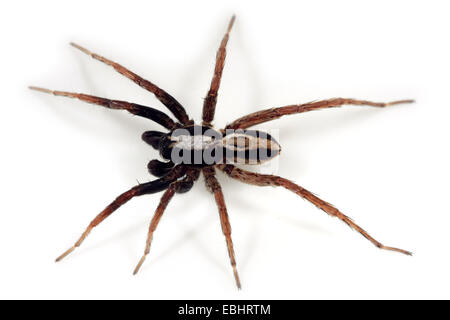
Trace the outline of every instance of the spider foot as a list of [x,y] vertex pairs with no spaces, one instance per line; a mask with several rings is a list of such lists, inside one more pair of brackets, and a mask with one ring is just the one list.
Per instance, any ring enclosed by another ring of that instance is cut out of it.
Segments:
[[28,88],[32,90],[33,90],[45,93],[52,94],[53,94],[53,91],[48,89],[43,88],[34,86],[29,86]]
[[55,262],[59,262],[60,261],[72,252],[78,247],[79,247],[90,232],[92,230],[93,226],[91,224],[85,231],[74,245],[57,258],[56,258]]
[[144,262],[146,258],[147,255],[143,255],[145,256],[142,256],[139,262],[135,268],[133,272],[133,275],[136,275],[138,272],[140,268]]
[[407,99],[405,100],[399,100],[386,103],[385,104],[384,106],[390,106],[399,104],[414,103],[415,103],[415,100],[411,99]]
[[381,245],[377,246],[381,249],[392,251],[398,252],[406,255],[412,256],[412,252],[410,252],[406,250],[401,249],[387,246]]
[[81,51],[86,54],[90,56],[91,56],[95,55],[90,51],[83,47],[73,42],[70,42],[70,45]]
[[241,284],[240,280],[236,267],[234,267],[233,270],[234,275],[236,283],[236,285],[239,291],[240,289],[241,291]]
[[73,246],[58,257],[56,258],[55,262],[59,262],[60,261],[68,255],[75,250],[76,246]]

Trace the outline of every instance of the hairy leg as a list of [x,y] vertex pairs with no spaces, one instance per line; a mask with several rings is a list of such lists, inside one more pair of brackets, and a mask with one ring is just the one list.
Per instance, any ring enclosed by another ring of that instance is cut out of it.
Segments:
[[284,178],[272,175],[259,174],[240,169],[232,165],[218,165],[219,169],[226,173],[230,177],[249,184],[261,186],[280,186],[296,194],[312,203],[320,209],[330,215],[338,218],[362,235],[378,248],[399,252],[407,255],[411,255],[411,253],[405,250],[387,246],[382,244],[369,235],[366,231],[356,224],[353,220],[342,213],[336,208],[330,204],[319,198],[309,191]]
[[151,82],[144,79],[121,65],[97,54],[90,51],[72,42],[71,45],[80,50],[91,57],[104,63],[114,68],[115,70],[131,80],[143,88],[153,93],[156,97],[159,100],[168,108],[181,123],[186,124],[192,123],[182,105],[173,97],[169,94]]
[[168,116],[164,113],[160,111],[153,108],[136,104],[123,101],[115,100],[111,100],[104,98],[94,96],[80,93],[76,93],[61,91],[55,91],[37,87],[31,86],[30,85],[30,89],[50,94],[57,96],[62,96],[71,98],[75,98],[88,103],[100,105],[107,108],[114,109],[126,110],[131,113],[152,120],[166,128],[171,130],[176,128],[177,124]]
[[[199,169],[188,168],[186,172],[186,177],[179,181],[172,183],[162,196],[159,204],[151,221],[149,228],[144,255],[142,256],[133,273],[135,275],[139,270],[146,258],[149,253],[153,237],[153,234],[156,229],[163,214],[168,204],[173,197],[176,191],[178,193],[183,193],[189,191],[193,184],[199,177]],[[186,189],[186,185],[190,185],[187,191]]]
[[374,106],[372,107],[383,107],[406,103],[413,103],[415,100],[402,100],[385,103],[381,102],[375,102],[343,98],[333,98],[335,99],[323,100],[304,104],[287,106],[276,108],[267,109],[249,114],[238,119],[226,126],[226,129],[244,129],[258,124],[277,119],[285,115],[289,115],[327,108],[338,107],[345,105]]
[[228,26],[227,31],[223,38],[219,49],[216,56],[216,61],[213,78],[211,83],[210,88],[204,101],[202,118],[205,125],[209,125],[214,119],[215,110],[217,99],[218,92],[220,85],[223,70],[225,62],[226,54],[226,48],[229,37],[230,32],[235,20],[235,16],[233,15],[230,21]]
[[168,188],[170,184],[185,173],[185,167],[179,166],[172,170],[172,172],[160,179],[150,182],[141,184],[134,187],[120,195],[99,214],[91,222],[81,236],[74,245],[57,258],[56,262],[61,260],[81,245],[81,244],[91,231],[95,227],[98,225],[120,207],[134,197],[149,194],[160,192]]
[[236,265],[235,257],[231,235],[231,228],[224,198],[221,187],[215,176],[215,171],[214,167],[204,167],[203,171],[207,188],[214,194],[216,203],[218,207],[222,230],[224,235],[225,235],[229,257],[232,266],[235,279],[238,289],[241,289],[241,285]]
[[164,193],[162,196],[159,204],[151,221],[146,242],[146,245],[144,254],[135,268],[133,273],[135,276],[139,270],[150,250],[151,243],[153,238],[153,234],[156,229],[161,218],[168,204],[174,195],[175,193],[175,186],[173,183]]

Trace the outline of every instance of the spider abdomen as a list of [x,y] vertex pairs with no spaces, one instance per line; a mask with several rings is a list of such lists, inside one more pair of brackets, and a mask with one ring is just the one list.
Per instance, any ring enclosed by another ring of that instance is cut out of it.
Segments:
[[226,163],[248,164],[255,165],[268,161],[279,155],[281,151],[281,147],[277,141],[270,135],[264,131],[254,130],[228,130],[222,140],[225,157],[224,158]]

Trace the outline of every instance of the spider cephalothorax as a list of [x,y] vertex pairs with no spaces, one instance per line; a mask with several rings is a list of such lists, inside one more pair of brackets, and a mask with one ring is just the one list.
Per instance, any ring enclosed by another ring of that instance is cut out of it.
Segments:
[[126,110],[131,113],[151,120],[166,128],[169,132],[153,131],[145,131],[141,138],[159,152],[164,161],[155,159],[148,163],[149,172],[160,179],[138,185],[120,195],[93,220],[78,240],[72,247],[57,258],[57,262],[79,247],[91,230],[133,197],[164,191],[159,204],[150,224],[144,254],[133,272],[138,271],[149,251],[154,232],[165,209],[175,193],[183,193],[189,191],[202,172],[207,187],[214,195],[218,207],[222,230],[225,236],[228,251],[237,287],[241,286],[237,270],[228,215],[221,187],[215,176],[215,167],[230,177],[249,184],[261,186],[281,186],[307,200],[330,215],[338,218],[357,231],[379,248],[395,251],[410,255],[410,252],[381,244],[344,214],[330,204],[322,200],[309,191],[282,177],[255,173],[238,168],[234,164],[259,164],[280,155],[281,148],[277,141],[269,134],[256,130],[248,130],[249,127],[288,115],[345,105],[365,105],[379,107],[414,102],[410,100],[403,100],[386,103],[380,103],[361,100],[338,98],[263,110],[242,117],[234,121],[221,130],[216,130],[212,126],[220,83],[226,55],[226,47],[231,29],[235,19],[233,15],[217,54],[214,73],[210,88],[204,101],[202,119],[202,124],[194,124],[181,104],[165,91],[122,66],[73,43],[72,45],[95,59],[105,63],[143,88],[153,93],[171,112],[177,118],[176,122],[166,114],[153,108],[123,101],[107,99],[84,94],[49,90],[36,87],[29,88],[59,96],[70,97],[109,108]]

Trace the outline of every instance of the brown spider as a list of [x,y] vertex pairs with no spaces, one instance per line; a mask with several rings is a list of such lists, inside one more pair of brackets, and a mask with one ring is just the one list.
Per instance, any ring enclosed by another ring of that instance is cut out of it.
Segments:
[[215,176],[215,168],[239,181],[258,186],[281,186],[307,200],[330,215],[338,218],[361,234],[379,248],[411,255],[408,251],[383,245],[372,237],[363,229],[333,206],[312,193],[289,180],[278,176],[254,173],[238,168],[232,164],[258,164],[271,159],[280,153],[280,147],[273,137],[261,131],[246,129],[252,126],[279,118],[283,116],[345,105],[362,105],[380,107],[413,102],[413,100],[403,100],[386,103],[381,103],[343,98],[337,98],[297,105],[292,105],[259,111],[242,117],[227,125],[225,129],[217,131],[212,126],[220,83],[226,55],[226,47],[231,29],[235,20],[233,15],[217,53],[214,73],[210,88],[204,101],[202,116],[203,121],[201,125],[194,124],[181,104],[174,98],[156,85],[118,64],[73,43],[71,45],[94,58],[108,65],[143,88],[151,92],[168,108],[178,121],[174,121],[166,114],[153,108],[118,100],[112,100],[84,94],[49,90],[36,87],[29,88],[58,96],[70,97],[109,108],[126,110],[131,113],[154,121],[169,130],[169,132],[147,131],[143,133],[142,139],[160,152],[161,156],[168,161],[151,160],[148,165],[149,172],[160,179],[137,185],[120,195],[99,214],[95,218],[73,246],[55,260],[60,261],[82,243],[91,230],[133,197],[164,191],[159,204],[150,224],[144,254],[134,270],[136,275],[149,252],[153,234],[168,204],[175,193],[183,193],[189,191],[202,171],[208,189],[213,193],[218,207],[222,230],[225,236],[230,260],[232,266],[237,287],[241,288],[235,258],[228,215],[221,187]]

